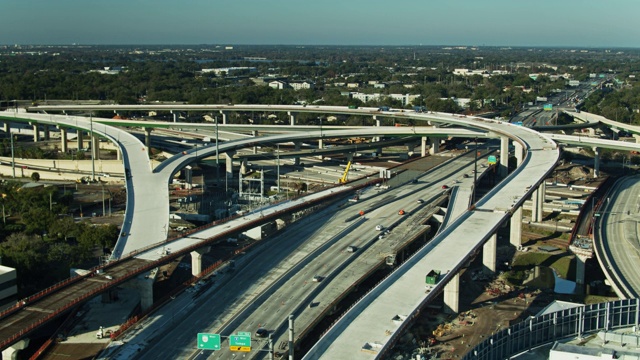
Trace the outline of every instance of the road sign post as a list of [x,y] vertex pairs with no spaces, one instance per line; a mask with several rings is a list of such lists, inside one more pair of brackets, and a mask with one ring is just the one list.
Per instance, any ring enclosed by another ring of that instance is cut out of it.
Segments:
[[220,336],[219,334],[205,333],[197,333],[197,345],[198,349],[205,350],[221,350],[221,345]]

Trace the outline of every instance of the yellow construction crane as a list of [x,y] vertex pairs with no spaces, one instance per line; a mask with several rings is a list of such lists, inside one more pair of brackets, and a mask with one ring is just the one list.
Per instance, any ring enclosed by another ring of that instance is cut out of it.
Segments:
[[351,166],[352,161],[349,161],[346,166],[345,170],[342,177],[339,179],[339,183],[342,184],[346,183],[347,182],[348,174],[349,171]]

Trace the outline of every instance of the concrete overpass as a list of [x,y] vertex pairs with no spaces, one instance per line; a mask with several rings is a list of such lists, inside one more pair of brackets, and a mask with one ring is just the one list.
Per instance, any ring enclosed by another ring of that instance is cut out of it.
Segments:
[[[526,171],[524,165],[510,175],[508,184],[500,186],[501,190],[507,189],[515,194],[509,201],[497,200],[496,193],[478,203],[474,211],[467,212],[460,218],[481,219],[484,226],[479,234],[485,234],[483,239],[474,239],[465,246],[459,243],[456,249],[467,249],[470,245],[472,253],[495,232],[495,227],[513,215],[512,227],[520,221],[521,213],[520,207],[525,197],[530,196],[544,177],[554,166],[555,160],[550,161],[549,156],[557,160],[558,150],[549,138],[524,128],[510,125],[499,122],[456,115],[432,113],[428,114],[384,112],[386,116],[395,116],[418,120],[453,124],[461,126],[479,128],[489,137],[501,138],[501,164],[506,164],[507,148],[510,139],[516,142],[516,154],[519,164],[534,165],[535,170]],[[228,150],[232,150],[242,147],[251,146],[258,141],[287,141],[312,137],[333,136],[345,136],[344,132],[337,130],[317,132],[309,134],[299,134],[297,138],[292,138],[288,135],[243,140],[230,144]],[[196,156],[193,151],[175,157],[152,171],[158,174],[165,174],[162,178],[167,179],[178,169],[192,161]],[[376,135],[426,135],[427,133],[419,128],[397,128],[389,129],[381,128],[362,128],[353,132],[350,136],[360,136],[364,133]],[[455,281],[456,271],[463,261],[464,257],[457,265],[450,263],[442,265],[451,271],[445,275],[440,286],[451,280]],[[450,228],[449,234],[463,224],[455,221]],[[339,111],[363,113],[365,109],[343,109]],[[43,122],[52,121],[52,115],[40,115]],[[161,184],[166,189],[167,182],[158,181],[159,178],[151,181]],[[519,239],[518,225],[512,239]],[[208,149],[207,157],[215,153],[215,149]],[[198,149],[198,156],[205,156],[203,149]],[[117,246],[119,256],[125,253]],[[291,107],[284,106],[279,111],[285,111]],[[274,111],[274,106],[268,106],[269,111]],[[546,152],[545,161],[539,162]],[[121,248],[127,249],[125,240]],[[314,111],[323,111],[318,106]],[[402,320],[398,329],[404,326]],[[457,255],[448,259],[458,259]],[[518,176],[522,172],[527,176]],[[108,133],[107,126],[104,133]],[[527,153],[523,154],[525,148]]]

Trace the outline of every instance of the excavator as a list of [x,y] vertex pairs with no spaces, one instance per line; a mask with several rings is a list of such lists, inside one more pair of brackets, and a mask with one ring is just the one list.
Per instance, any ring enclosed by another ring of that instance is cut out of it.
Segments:
[[346,183],[348,178],[348,174],[352,163],[353,162],[349,161],[346,166],[345,170],[342,177],[339,179],[339,183],[342,184]]

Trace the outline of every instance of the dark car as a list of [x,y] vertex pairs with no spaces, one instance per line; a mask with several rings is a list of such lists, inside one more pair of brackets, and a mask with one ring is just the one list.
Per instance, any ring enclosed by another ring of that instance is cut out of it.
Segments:
[[259,337],[261,338],[268,337],[269,333],[269,332],[267,329],[263,328],[258,328],[255,333],[255,337]]
[[442,185],[442,189],[447,189],[450,188],[446,185]]

